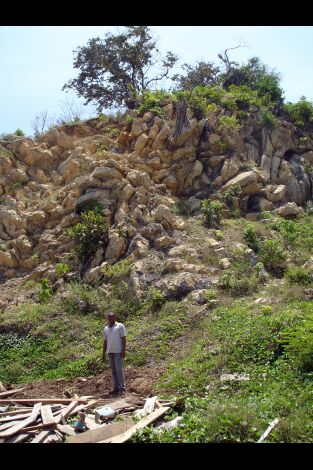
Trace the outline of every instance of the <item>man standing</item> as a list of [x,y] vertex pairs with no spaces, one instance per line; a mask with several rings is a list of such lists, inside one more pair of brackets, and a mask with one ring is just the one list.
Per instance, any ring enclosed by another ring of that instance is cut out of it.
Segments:
[[111,371],[112,373],[113,389],[111,393],[116,394],[121,394],[125,393],[125,387],[123,365],[123,360],[125,356],[126,344],[126,331],[124,325],[116,321],[115,313],[111,312],[107,315],[108,321],[108,325],[104,329],[103,335],[104,337],[102,361],[105,361],[106,353],[108,353],[109,357]]

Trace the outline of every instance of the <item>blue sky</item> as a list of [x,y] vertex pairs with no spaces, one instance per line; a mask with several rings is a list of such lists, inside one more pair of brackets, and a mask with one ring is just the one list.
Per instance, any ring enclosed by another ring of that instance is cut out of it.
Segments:
[[[16,26],[1,26],[0,34],[0,133],[12,132],[18,128],[31,135],[33,131],[30,123],[39,112],[46,110],[51,118],[60,116],[62,103],[74,99],[76,103],[81,103],[85,118],[96,114],[93,106],[83,107],[83,100],[79,100],[73,92],[67,93],[61,91],[63,84],[76,75],[73,65],[73,50],[86,44],[88,39],[98,36],[102,39],[107,31],[117,32],[120,27],[80,26]],[[240,39],[247,47],[232,51],[230,58],[242,62],[253,56],[258,56],[264,62],[282,74],[282,86],[287,101],[297,101],[302,94],[313,101],[313,88],[312,84],[313,68],[313,27],[309,26],[192,26],[151,26],[151,30],[159,40],[159,47],[162,52],[170,50],[179,56],[181,64],[185,62],[193,63],[199,60],[217,60],[217,54],[227,48],[236,46]]]

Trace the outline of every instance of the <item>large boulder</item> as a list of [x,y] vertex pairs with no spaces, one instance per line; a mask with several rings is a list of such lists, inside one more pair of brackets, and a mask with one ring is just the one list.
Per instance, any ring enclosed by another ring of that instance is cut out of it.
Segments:
[[284,185],[280,185],[276,186],[270,185],[266,187],[264,192],[265,196],[268,200],[272,202],[276,202],[280,201],[285,197],[286,191],[286,186]]
[[275,210],[276,214],[282,217],[292,217],[296,216],[298,217],[302,215],[304,211],[302,207],[298,207],[296,203],[294,202],[290,202]]
[[11,253],[7,252],[0,251],[0,265],[1,267],[10,268],[14,268],[18,266],[18,264],[17,260],[13,257]]
[[9,236],[16,239],[20,235],[25,234],[25,220],[17,212],[12,209],[9,209],[5,207],[0,207],[0,221],[4,229]]
[[164,277],[159,281],[155,285],[155,287],[161,290],[165,294],[166,298],[173,299],[180,299],[195,290],[202,289],[206,289],[211,286],[211,282],[209,278],[204,275],[187,272],[182,272],[177,274],[170,274]]
[[227,182],[221,189],[221,192],[225,192],[232,187],[240,186],[242,188],[249,185],[253,184],[257,182],[257,179],[256,175],[253,171],[249,171],[247,172],[241,173]]
[[124,239],[125,238],[120,237],[117,233],[113,232],[110,236],[109,241],[108,247],[107,247],[105,255],[105,260],[107,261],[114,262],[118,260],[126,251],[126,243]]
[[169,225],[171,228],[175,228],[175,223],[173,215],[168,207],[163,204],[162,204],[160,205],[159,205],[155,213],[155,219],[156,221],[161,223],[164,221],[166,221]]

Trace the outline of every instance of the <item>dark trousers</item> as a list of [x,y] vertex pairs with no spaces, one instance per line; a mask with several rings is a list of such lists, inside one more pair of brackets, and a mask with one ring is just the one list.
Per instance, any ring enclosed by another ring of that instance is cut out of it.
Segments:
[[112,375],[113,389],[115,391],[121,391],[125,389],[124,373],[123,368],[123,359],[121,353],[108,353]]

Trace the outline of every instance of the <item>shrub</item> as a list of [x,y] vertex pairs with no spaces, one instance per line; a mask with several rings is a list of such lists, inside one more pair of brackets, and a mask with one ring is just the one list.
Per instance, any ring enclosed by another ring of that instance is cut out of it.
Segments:
[[303,322],[302,324],[297,326],[284,334],[282,342],[283,342],[286,351],[286,355],[291,358],[294,363],[304,372],[313,372],[313,321],[309,319]]
[[206,200],[201,201],[201,207],[200,205],[201,211],[205,217],[205,225],[209,228],[213,227],[211,228],[219,227],[221,220],[222,209],[223,207],[221,202],[217,201],[211,201],[208,199],[204,199]]
[[53,293],[50,281],[46,278],[42,278],[44,279],[41,279],[40,284],[39,299],[42,304],[52,297]]
[[69,272],[69,266],[65,263],[57,263],[55,267],[55,271],[58,278],[62,278],[65,274]]
[[289,268],[286,272],[285,275],[289,282],[295,284],[308,285],[312,284],[313,280],[312,274],[306,269],[302,267],[297,267],[293,268]]
[[258,287],[258,280],[255,275],[245,276],[238,273],[230,272],[224,272],[220,277],[218,281],[218,286],[219,288],[230,292],[232,296],[236,297],[241,296],[247,295],[257,291]]
[[127,126],[131,126],[133,124],[134,118],[128,114],[126,116],[126,124]]
[[251,224],[247,224],[246,228],[243,231],[243,237],[247,244],[249,248],[251,248],[254,252],[258,252],[259,250],[259,240],[255,232],[254,226]]
[[25,137],[25,133],[21,130],[23,129],[18,128],[14,133],[15,135],[23,137],[24,135]]
[[222,128],[227,129],[235,130],[239,130],[241,127],[240,123],[237,120],[235,116],[224,116],[226,115],[219,117],[219,122]]
[[298,102],[294,103],[290,102],[284,105],[284,110],[289,114],[291,119],[295,125],[299,127],[303,127],[308,124],[312,122],[313,118],[313,103],[307,100],[305,96],[302,96]]
[[103,272],[106,277],[116,281],[117,280],[119,280],[128,276],[131,270],[132,266],[131,260],[129,259],[125,259],[115,264],[104,269],[103,268]]
[[261,124],[269,129],[274,129],[277,125],[277,119],[271,111],[267,108],[262,108],[260,114],[260,120]]
[[282,275],[286,268],[286,255],[282,243],[278,240],[264,240],[260,245],[260,257],[262,262],[264,263],[265,269],[277,275]]
[[151,288],[149,291],[147,298],[147,300],[151,302],[153,308],[155,309],[159,309],[166,301],[165,295],[163,292],[156,288]]
[[313,171],[313,166],[309,163],[304,163],[303,168],[305,173],[308,174],[312,173]]
[[154,92],[148,90],[144,90],[140,98],[141,102],[138,110],[140,115],[143,115],[144,113],[149,111],[154,113],[158,116],[163,117],[164,113],[160,105],[160,101],[165,98],[171,98],[171,95],[162,90],[158,90]]
[[108,225],[105,216],[91,211],[81,213],[82,218],[82,222],[67,230],[67,234],[78,243],[77,251],[81,257],[89,256],[95,253],[99,247],[105,247],[108,242]]
[[208,290],[207,290],[206,294],[206,298],[208,301],[212,300],[216,300],[218,295],[216,291],[212,289]]

